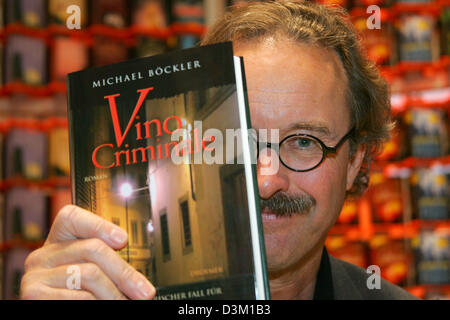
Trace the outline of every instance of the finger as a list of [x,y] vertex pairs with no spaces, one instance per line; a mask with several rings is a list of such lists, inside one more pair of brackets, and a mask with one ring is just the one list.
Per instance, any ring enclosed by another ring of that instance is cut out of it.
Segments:
[[35,285],[35,286],[24,291],[20,299],[27,300],[96,300],[93,294],[87,291],[81,290],[74,290],[57,288],[53,288],[42,285]]
[[92,293],[96,299],[105,300],[125,300],[126,298],[116,286],[97,265],[90,263],[83,263],[81,264],[76,264],[60,266],[52,269],[40,269],[34,272],[33,278],[37,279],[42,284],[48,287],[66,289],[72,289],[77,288]]
[[154,286],[148,281],[146,277],[137,271],[123,259],[119,256],[120,255],[101,240],[93,239],[73,240],[50,244],[39,249],[30,255],[25,262],[25,270],[38,269],[42,268],[51,269],[60,266],[80,263],[80,261],[89,262],[97,265],[126,296],[132,299],[152,299],[156,292]]
[[115,249],[121,249],[127,244],[127,235],[125,231],[111,222],[108,221],[88,211],[73,205],[67,205],[60,210],[56,217],[47,239],[45,245],[62,241],[70,240],[74,240],[78,238],[97,238],[102,240]]

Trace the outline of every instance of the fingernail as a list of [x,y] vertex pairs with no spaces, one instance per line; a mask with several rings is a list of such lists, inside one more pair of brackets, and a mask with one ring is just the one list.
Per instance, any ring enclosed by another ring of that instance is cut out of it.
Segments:
[[139,280],[136,286],[142,299],[149,299],[153,294],[155,290],[153,287],[148,281],[144,280]]
[[127,234],[123,231],[120,229],[113,229],[110,234],[110,238],[116,243],[118,244],[122,244],[126,241],[127,237]]

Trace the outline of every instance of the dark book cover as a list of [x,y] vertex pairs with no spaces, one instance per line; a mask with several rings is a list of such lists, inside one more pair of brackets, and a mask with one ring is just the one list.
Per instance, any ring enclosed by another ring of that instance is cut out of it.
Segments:
[[255,167],[251,162],[251,155],[247,131],[250,127],[242,60],[233,56],[231,42],[174,52],[90,69],[70,74],[68,78],[69,128],[73,198],[75,204],[93,212],[118,225],[128,232],[129,238],[128,246],[120,251],[121,256],[149,279],[157,289],[157,299],[268,299],[269,294]]

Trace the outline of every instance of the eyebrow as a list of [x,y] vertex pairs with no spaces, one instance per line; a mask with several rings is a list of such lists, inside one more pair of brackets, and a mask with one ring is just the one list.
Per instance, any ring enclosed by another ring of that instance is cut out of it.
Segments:
[[303,130],[315,132],[326,136],[334,136],[330,130],[324,123],[320,122],[297,122],[291,124],[283,130],[283,131],[287,132],[295,130]]

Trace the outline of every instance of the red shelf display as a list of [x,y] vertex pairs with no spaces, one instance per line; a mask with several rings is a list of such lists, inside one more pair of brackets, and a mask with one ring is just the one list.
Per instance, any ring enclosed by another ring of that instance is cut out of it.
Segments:
[[42,241],[27,241],[19,239],[15,239],[17,240],[13,240],[0,243],[0,253],[3,252],[16,248],[25,248],[33,250],[40,248],[45,243]]
[[61,35],[82,38],[91,38],[98,35],[121,39],[125,39],[132,38],[137,35],[144,35],[149,37],[153,37],[161,39],[167,39],[172,36],[189,34],[199,36],[199,37],[206,33],[207,26],[197,23],[174,23],[166,28],[144,28],[137,26],[131,26],[124,28],[116,28],[99,24],[92,25],[82,29],[68,29],[67,27],[59,25],[49,25],[48,27],[41,29],[28,27],[16,23],[6,24],[4,29],[0,30],[0,35],[5,38],[12,34],[19,34],[27,36],[41,38],[48,41],[51,37]]

